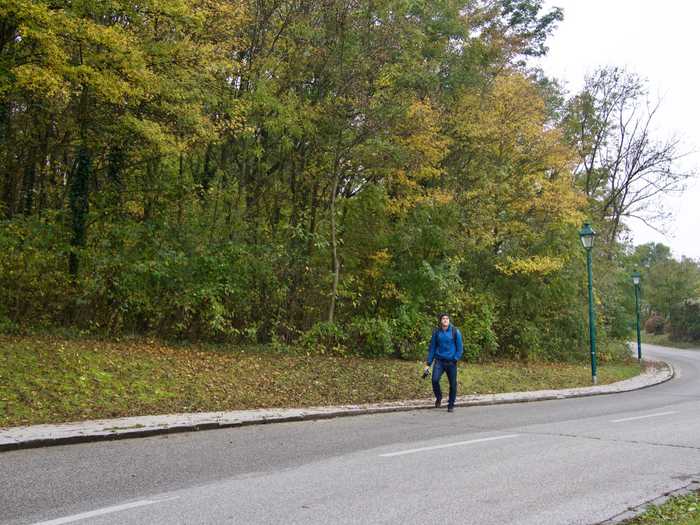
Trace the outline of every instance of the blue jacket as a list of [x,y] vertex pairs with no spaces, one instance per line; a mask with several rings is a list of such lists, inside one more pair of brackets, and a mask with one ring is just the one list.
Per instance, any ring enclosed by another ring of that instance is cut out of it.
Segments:
[[[450,324],[447,330],[440,328],[434,332],[430,342],[428,356],[426,362],[430,366],[435,358],[446,360],[457,361],[462,357],[463,351],[463,345],[461,333],[457,328]],[[456,331],[456,337],[454,340],[452,330]]]

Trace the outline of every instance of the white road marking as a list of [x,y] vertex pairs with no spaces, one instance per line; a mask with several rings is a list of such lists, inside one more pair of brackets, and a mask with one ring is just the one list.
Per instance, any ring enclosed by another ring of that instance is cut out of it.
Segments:
[[676,411],[668,411],[670,412],[665,412],[640,416],[626,418],[610,421],[613,423],[617,423],[636,420],[649,418],[675,414],[678,412]]
[[52,520],[35,523],[34,525],[59,525],[73,522],[89,518],[130,509],[154,504],[175,499],[177,499],[177,496],[159,499],[143,500],[125,504],[113,506],[65,517]]
[[477,439],[446,444],[419,448],[384,454],[381,454],[380,457],[392,457],[439,449],[478,443],[499,440],[519,437],[517,433],[512,435],[508,435]]

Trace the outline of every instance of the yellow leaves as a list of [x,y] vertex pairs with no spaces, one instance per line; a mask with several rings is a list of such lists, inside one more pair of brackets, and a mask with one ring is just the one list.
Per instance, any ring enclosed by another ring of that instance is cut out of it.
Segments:
[[583,210],[587,200],[583,194],[572,190],[570,180],[568,176],[564,175],[556,179],[547,182],[542,195],[537,199],[540,206],[546,213],[548,217],[555,219],[564,224],[572,225],[578,227],[584,218],[584,214]]
[[86,66],[78,66],[65,69],[70,72],[77,91],[81,90],[83,86],[88,86],[93,94],[100,99],[110,103],[118,105],[125,104],[129,96],[133,94],[131,87],[128,83],[110,71],[100,71],[92,67]]
[[388,249],[382,249],[368,256],[369,262],[368,266],[364,271],[368,277],[375,279],[380,277],[383,273],[386,267],[390,264],[392,257]]
[[439,205],[444,205],[454,201],[454,194],[441,189],[436,189],[429,193],[429,197],[431,202]]
[[30,94],[34,98],[42,98],[61,111],[74,98],[82,96],[83,90],[87,87],[91,96],[111,104],[137,103],[144,91],[143,87],[151,79],[144,72],[144,63],[137,40],[119,25],[106,25],[86,16],[82,16],[69,9],[49,9],[45,3],[29,3],[18,1],[11,10],[3,8],[2,12],[17,22],[17,38],[14,43],[17,62],[12,69],[14,89],[20,93]]
[[369,256],[369,258],[372,262],[372,263],[377,265],[384,266],[390,262],[392,258],[391,254],[388,249],[382,249]]
[[193,3],[193,9],[204,22],[207,36],[215,45],[215,54],[211,57],[214,59],[229,56],[234,52],[245,47],[244,35],[246,35],[245,26],[253,22],[246,10],[245,2],[232,2],[224,0],[206,0]]
[[[8,30],[15,23],[17,27],[15,40],[11,44],[16,48],[8,53],[10,61],[6,63],[14,78],[12,89],[27,92],[33,98],[45,97],[62,101],[68,96],[68,90],[58,67],[66,61],[67,55],[55,33],[56,26],[61,27],[66,18],[61,12],[54,13],[48,9],[46,5],[29,1],[19,0],[13,2],[3,2],[0,6],[0,18],[9,21]],[[6,85],[1,88],[3,92],[9,91],[10,86]],[[2,84],[6,83],[8,78],[3,75]],[[17,60],[13,65],[12,60]]]
[[387,282],[382,286],[381,293],[381,297],[384,299],[389,299],[394,300],[396,299],[400,300],[405,299],[405,295],[401,291],[396,285],[396,284],[391,282]]
[[[131,5],[106,6],[69,5],[51,10],[45,2],[17,1],[0,5],[0,15],[16,24],[17,34],[12,55],[17,62],[7,62],[11,74],[0,79],[0,94],[16,93],[20,97],[38,99],[55,113],[85,111],[91,113],[91,125],[111,137],[116,131],[135,134],[162,152],[171,153],[199,142],[212,140],[224,133],[238,133],[244,126],[244,111],[233,103],[233,109],[211,117],[210,102],[216,95],[215,86],[225,89],[225,79],[236,76],[235,52],[242,47],[238,29],[247,19],[244,4],[222,0],[196,2],[189,0],[174,0],[147,7]],[[124,125],[124,129],[115,129],[115,125]]]
[[127,213],[140,220],[144,218],[145,211],[142,203],[135,201],[129,200],[124,203],[124,208]]
[[379,72],[379,74],[375,82],[378,90],[385,90],[391,92],[396,85],[397,81],[402,75],[401,69],[403,64],[395,63],[392,64],[386,64]]
[[66,99],[69,93],[69,87],[62,77],[49,69],[32,64],[23,64],[13,69],[12,72],[15,77],[15,84],[16,88],[26,91],[36,97],[43,96],[55,99]]
[[539,163],[547,164],[555,159],[548,157],[554,153],[562,155],[560,132],[547,126],[544,102],[532,82],[518,74],[513,73],[497,77],[491,89],[485,93],[472,91],[464,93],[458,102],[455,114],[454,126],[457,136],[480,155],[492,162],[497,161],[522,162],[529,166]]
[[[507,248],[513,254],[532,246],[547,232],[561,224],[569,224],[580,220],[580,209],[584,203],[573,187],[570,175],[573,153],[565,144],[561,131],[548,121],[545,105],[536,84],[514,71],[495,78],[492,86],[484,91],[466,91],[459,97],[452,119],[456,156],[462,169],[458,176],[463,177],[463,186],[469,188],[470,218],[472,236],[500,251]],[[541,258],[527,259],[503,261],[499,270],[508,275],[527,273],[549,273],[561,267],[559,262]]]
[[93,21],[85,17],[66,17],[65,22],[62,28],[62,33],[74,41],[89,45],[95,46],[104,52],[108,52],[119,51],[123,53],[128,53],[131,47],[136,47],[137,43],[119,26],[107,26]]
[[447,153],[449,144],[448,138],[441,134],[439,123],[440,116],[437,110],[433,108],[429,101],[414,100],[409,107],[403,129],[399,130],[400,136],[400,142],[407,150],[409,159],[408,166],[411,172],[417,180],[425,180],[437,177],[440,173],[439,164]]
[[127,115],[121,120],[125,127],[133,134],[139,137],[141,141],[164,152],[169,152],[173,153],[177,151],[177,146],[173,140],[173,137],[157,122],[143,118],[139,119],[131,115]]
[[390,172],[389,179],[391,200],[388,206],[390,213],[399,214],[430,198],[425,182],[436,179],[443,174],[442,162],[449,150],[450,140],[442,132],[440,124],[440,114],[437,108],[433,106],[429,100],[412,100],[406,108],[406,112],[396,130],[395,134],[400,156],[400,165]]
[[538,274],[542,276],[559,271],[564,267],[565,262],[559,258],[547,256],[532,256],[525,258],[514,258],[509,256],[505,260],[496,264],[496,268],[503,274],[508,276],[521,275],[529,275]]
[[255,132],[248,126],[246,126],[247,123],[244,102],[237,102],[237,103],[228,114],[219,114],[214,116],[213,123],[217,133],[221,136],[228,135],[248,133],[249,135]]

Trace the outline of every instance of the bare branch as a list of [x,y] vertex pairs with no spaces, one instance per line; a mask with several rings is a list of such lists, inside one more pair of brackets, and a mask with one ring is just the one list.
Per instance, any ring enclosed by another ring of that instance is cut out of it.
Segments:
[[692,153],[681,151],[681,141],[674,136],[666,140],[659,140],[654,137],[654,126],[660,105],[660,99],[652,101],[648,98],[644,83],[640,78],[619,68],[604,68],[587,77],[584,90],[570,101],[568,117],[580,160],[573,177],[580,183],[587,196],[599,211],[602,220],[609,221],[610,231],[609,241],[614,242],[621,227],[620,222],[621,217],[643,219],[646,224],[660,218],[648,205],[663,194],[684,191],[686,179],[695,175],[694,171],[678,170],[678,162]]

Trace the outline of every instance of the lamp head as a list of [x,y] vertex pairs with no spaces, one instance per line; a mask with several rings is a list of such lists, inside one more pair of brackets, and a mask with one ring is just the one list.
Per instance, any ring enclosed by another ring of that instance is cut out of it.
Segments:
[[580,238],[583,246],[586,250],[592,249],[593,245],[593,241],[596,233],[588,222],[585,222],[582,228],[579,233]]

